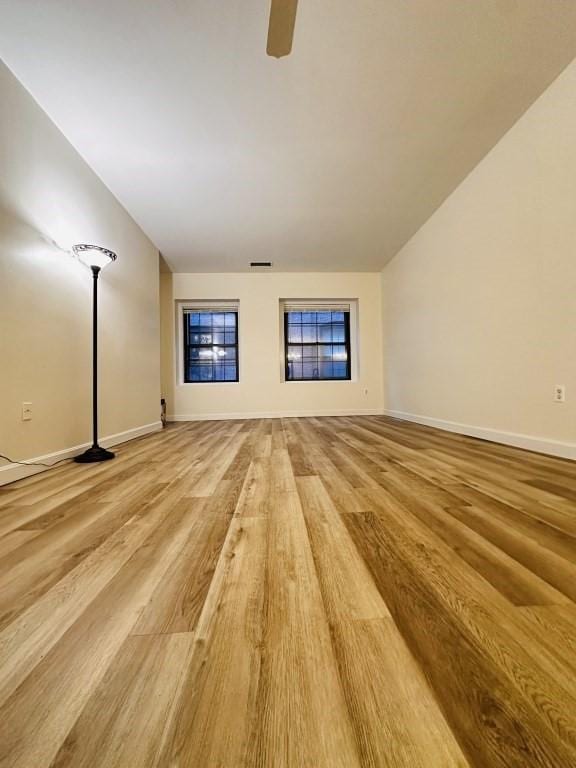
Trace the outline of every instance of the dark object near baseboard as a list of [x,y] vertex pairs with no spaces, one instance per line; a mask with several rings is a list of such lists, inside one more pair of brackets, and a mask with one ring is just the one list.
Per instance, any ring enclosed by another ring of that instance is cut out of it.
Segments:
[[83,453],[73,458],[75,463],[93,463],[105,461],[113,459],[116,455],[114,453],[105,449],[98,445],[94,445]]

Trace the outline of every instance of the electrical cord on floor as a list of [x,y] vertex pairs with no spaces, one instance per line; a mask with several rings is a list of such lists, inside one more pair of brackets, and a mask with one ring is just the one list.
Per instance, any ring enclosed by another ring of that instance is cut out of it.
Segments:
[[12,464],[26,466],[35,466],[52,467],[69,460],[71,459],[67,458],[61,459],[50,464],[46,463],[38,462],[29,462],[15,461],[4,455],[0,453],[0,459],[3,459]]

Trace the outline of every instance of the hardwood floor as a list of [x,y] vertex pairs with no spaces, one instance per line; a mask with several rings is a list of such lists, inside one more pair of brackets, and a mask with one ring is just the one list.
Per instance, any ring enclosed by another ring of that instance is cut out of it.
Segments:
[[65,465],[0,490],[0,766],[27,768],[204,768],[254,766],[265,768],[352,768],[359,766],[402,768],[570,768],[576,764],[576,464],[380,417],[290,419],[182,424],[118,448],[116,461],[100,465]]

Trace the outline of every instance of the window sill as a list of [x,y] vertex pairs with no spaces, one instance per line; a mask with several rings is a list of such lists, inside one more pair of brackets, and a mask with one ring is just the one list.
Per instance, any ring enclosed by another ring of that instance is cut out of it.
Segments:
[[210,385],[214,386],[227,385],[225,386],[233,385],[237,385],[241,382],[237,381],[207,381],[201,382],[179,382],[178,386],[182,387],[195,386],[203,386]]
[[310,379],[290,380],[282,379],[280,383],[285,384],[294,385],[315,383],[318,384],[349,384],[358,383],[353,379]]

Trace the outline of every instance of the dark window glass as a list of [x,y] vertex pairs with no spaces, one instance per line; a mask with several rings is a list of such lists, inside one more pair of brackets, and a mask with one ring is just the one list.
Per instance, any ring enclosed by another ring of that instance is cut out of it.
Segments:
[[309,312],[288,312],[284,313],[285,347],[285,375],[287,381],[300,380],[351,380],[350,351],[350,331],[349,312],[339,311],[311,311]]
[[184,381],[197,383],[233,381],[238,381],[238,313],[234,311],[206,311],[204,312],[188,312],[184,314]]

